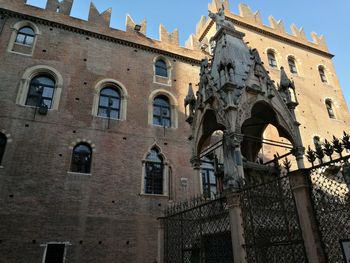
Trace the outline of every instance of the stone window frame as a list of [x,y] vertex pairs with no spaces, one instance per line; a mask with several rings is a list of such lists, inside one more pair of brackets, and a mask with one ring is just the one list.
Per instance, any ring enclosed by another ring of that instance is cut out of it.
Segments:
[[[41,35],[41,32],[36,24],[30,21],[26,20],[22,20],[15,23],[11,28],[12,32],[10,38],[10,40],[8,46],[7,51],[11,53],[18,54],[26,56],[33,56],[33,55],[38,38],[39,35]],[[33,30],[35,35],[33,43],[31,47],[31,52],[28,54],[15,51],[13,51],[14,45],[15,45],[18,32],[22,27],[31,27]]]
[[44,65],[36,65],[25,70],[20,81],[19,89],[16,100],[16,104],[27,107],[34,107],[26,104],[27,97],[29,89],[30,84],[33,78],[39,75],[44,74],[50,75],[55,81],[55,88],[51,108],[48,110],[58,110],[60,100],[63,86],[63,78],[59,71],[54,68],[50,66]]
[[[288,71],[292,74],[297,76],[299,75],[300,77],[300,68],[298,66],[298,62],[299,64],[298,60],[295,55],[291,54],[288,54],[286,58],[287,60],[288,67]],[[290,59],[294,61],[294,65],[296,69],[296,72],[294,73],[290,71],[289,61]]]
[[44,247],[44,251],[42,261],[42,263],[45,263],[46,259],[46,257],[47,249],[48,245],[52,244],[56,244],[65,245],[64,250],[63,261],[61,262],[65,263],[66,261],[67,251],[67,247],[73,244],[70,243],[72,242],[67,241],[63,242],[55,241],[51,241],[40,245],[42,247]]
[[[329,97],[326,97],[324,100],[324,104],[326,108],[327,114],[329,118],[329,119],[333,120],[337,120],[337,115],[335,110],[336,104],[335,105],[335,100]],[[328,108],[328,104],[329,105],[332,111],[332,117],[331,115]]]
[[[170,188],[169,184],[170,180],[171,168],[170,163],[168,159],[163,152],[160,146],[156,143],[155,143],[150,147],[149,147],[143,157],[142,162],[141,183],[141,188],[140,195],[144,196],[165,197],[169,197]],[[163,194],[153,194],[145,193],[145,185],[146,167],[147,157],[150,152],[150,151],[155,148],[156,148],[161,156],[163,160]]]
[[[82,138],[79,138],[72,142],[68,148],[70,152],[69,157],[69,168],[67,172],[68,174],[72,175],[91,176],[94,166],[94,158],[96,151],[96,145],[90,140],[86,138],[80,139]],[[90,173],[84,173],[72,172],[71,169],[71,162],[73,155],[73,151],[76,145],[78,145],[79,144],[88,144],[90,147],[92,151],[92,156],[90,166]]]
[[169,100],[171,113],[171,127],[169,128],[174,128],[174,129],[178,128],[178,113],[177,109],[178,107],[178,103],[176,97],[170,92],[166,90],[162,89],[159,89],[152,91],[149,97],[148,104],[148,124],[157,127],[164,127],[157,125],[153,124],[153,103],[155,98],[160,95],[166,96]]
[[[317,71],[319,78],[323,84],[330,85],[330,79],[329,77],[330,75],[326,66],[322,64],[318,64],[317,67]],[[321,70],[322,70],[325,78],[325,80],[324,82],[321,76],[320,71]]]
[[0,133],[2,133],[7,138],[6,143],[6,144],[2,158],[2,160],[0,160],[0,169],[4,168],[4,162],[6,155],[7,150],[8,152],[9,144],[13,141],[10,133],[9,133],[4,129],[0,129]]
[[[169,59],[168,59],[164,56],[160,55],[153,57],[153,83],[162,85],[167,86],[172,86],[172,68],[173,70],[172,64],[171,64]],[[166,63],[167,67],[168,76],[166,77],[156,75],[156,67],[155,65],[157,60],[159,60],[159,59],[163,60]]]
[[120,82],[114,79],[102,79],[96,83],[94,90],[93,104],[92,109],[92,114],[93,116],[98,118],[107,119],[107,118],[102,116],[98,116],[99,103],[100,95],[101,90],[105,88],[110,86],[115,88],[119,91],[120,95],[120,108],[119,119],[111,118],[109,119],[113,120],[117,120],[122,121],[126,120],[127,111],[127,107],[128,93],[126,87]]
[[[265,54],[266,52],[267,65],[272,69],[279,70],[280,64],[278,59],[276,58],[280,55],[279,54],[276,49],[272,47],[268,47],[267,49],[266,47]],[[269,62],[269,59],[268,54],[272,52],[274,55],[274,56],[276,63],[276,67],[271,66]]]

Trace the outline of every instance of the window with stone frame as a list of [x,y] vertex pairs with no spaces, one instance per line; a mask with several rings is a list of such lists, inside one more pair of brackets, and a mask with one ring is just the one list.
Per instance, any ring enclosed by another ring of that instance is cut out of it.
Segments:
[[72,172],[90,174],[91,170],[92,155],[92,151],[91,146],[85,143],[78,143],[73,149],[71,163],[70,171]]
[[118,90],[114,87],[104,87],[100,92],[98,110],[97,116],[115,119],[120,119],[120,114],[121,98],[119,90]]
[[24,26],[26,27],[23,27],[18,30],[15,42],[18,44],[20,44],[28,46],[32,46],[34,42],[35,36],[34,30],[30,27],[28,26]]
[[277,68],[277,62],[276,58],[275,53],[273,50],[269,50],[267,51],[268,63],[269,65],[274,68]]
[[298,73],[296,65],[296,62],[294,58],[290,56],[288,58],[288,63],[290,72],[294,74],[297,74]]
[[169,99],[167,96],[163,95],[158,95],[160,96],[155,97],[153,103],[153,124],[156,125],[167,127],[171,127],[171,109]]
[[155,74],[158,76],[164,77],[168,77],[168,70],[166,62],[162,59],[157,59],[157,61],[155,63]]
[[1,133],[0,134],[0,164],[1,166],[2,162],[5,151],[7,143],[7,138],[5,134]]
[[324,83],[328,83],[327,78],[325,72],[325,68],[323,66],[319,66],[318,69],[321,81]]
[[335,116],[333,108],[333,104],[331,100],[329,99],[328,98],[325,102],[326,107],[328,114],[329,118],[334,119],[335,119]]
[[313,141],[315,149],[318,148],[320,148],[322,144],[321,145],[320,137],[318,136],[314,136],[313,139]]
[[27,105],[37,107],[46,106],[49,110],[52,106],[55,89],[55,79],[48,75],[38,75],[31,80],[29,87],[25,105]]
[[162,195],[164,192],[163,186],[164,174],[164,161],[162,156],[157,148],[152,148],[148,154],[146,158],[144,168],[145,169],[144,176],[145,174],[144,183],[144,192],[145,194],[149,194]]

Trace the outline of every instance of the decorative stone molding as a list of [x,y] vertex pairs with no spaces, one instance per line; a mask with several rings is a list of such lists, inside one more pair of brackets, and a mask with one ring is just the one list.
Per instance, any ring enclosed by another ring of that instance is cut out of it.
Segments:
[[57,110],[58,108],[63,86],[63,79],[61,75],[55,68],[45,65],[36,65],[25,70],[20,81],[19,89],[16,100],[16,103],[20,105],[25,106],[31,80],[35,77],[41,74],[47,74],[54,78],[55,82],[55,87],[52,104],[51,110]]
[[173,94],[166,90],[162,89],[157,89],[152,92],[149,97],[148,102],[148,123],[149,125],[153,125],[153,104],[155,97],[159,95],[163,95],[167,97],[168,98],[170,103],[171,117],[171,128],[178,128],[178,112],[177,110],[178,104],[177,100]]
[[[153,83],[154,83],[166,86],[172,86],[172,65],[169,60],[164,56],[160,55],[153,58]],[[155,65],[157,60],[162,60],[166,63],[167,67],[167,75],[169,76],[165,77],[156,75],[156,65]]]
[[[144,155],[142,161],[142,171],[141,176],[142,174],[141,183],[141,190],[140,195],[155,196],[164,196],[166,197],[170,195],[169,193],[170,189],[169,185],[170,179],[170,165],[169,161],[165,155],[162,151],[161,147],[156,143],[155,143],[150,147],[149,147],[147,151]],[[155,194],[149,194],[145,193],[145,179],[146,173],[145,169],[146,169],[147,156],[149,152],[154,148],[158,149],[159,153],[163,159],[163,194],[159,195]]]
[[98,81],[96,85],[95,85],[93,101],[92,111],[92,115],[98,117],[98,112],[100,93],[101,90],[106,87],[109,86],[116,88],[119,92],[121,101],[120,102],[120,116],[119,120],[126,120],[127,107],[128,93],[126,87],[120,82],[116,80],[112,79],[103,79],[99,81]]
[[[27,56],[32,56],[34,52],[38,37],[41,33],[37,25],[34,23],[28,20],[23,20],[16,23],[11,27],[12,31],[12,32],[9,43],[7,49],[8,52],[19,54]],[[25,27],[27,26],[33,29],[35,35],[33,43],[31,46],[28,46],[16,43],[16,40],[18,32],[21,28]],[[21,49],[17,50],[17,48],[18,47]]]

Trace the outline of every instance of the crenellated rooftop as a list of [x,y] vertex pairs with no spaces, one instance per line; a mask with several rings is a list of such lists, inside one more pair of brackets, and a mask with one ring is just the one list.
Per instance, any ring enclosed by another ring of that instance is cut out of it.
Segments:
[[[229,3],[228,0],[212,0],[212,2],[208,4],[208,9],[212,12],[217,12],[220,7],[224,4],[226,19],[230,20],[235,24],[254,31],[268,35],[273,38],[291,43],[300,46],[318,51],[325,55],[332,56],[328,50],[324,36],[320,36],[313,32],[311,34],[312,42],[308,41],[303,28],[298,28],[294,23],[290,26],[292,34],[289,34],[285,29],[283,21],[275,19],[273,16],[269,16],[269,25],[264,25],[259,11],[253,12],[249,6],[244,4],[239,4],[239,14],[235,14],[230,11]],[[186,47],[194,49],[198,48],[199,42],[208,41],[205,39],[208,31],[214,23],[211,19],[208,19],[204,16],[202,16],[199,21],[196,27],[195,34],[191,35],[189,39],[186,43]]]
[[[130,15],[126,15],[125,31],[111,28],[110,24],[112,9],[110,8],[101,13],[97,9],[95,5],[91,2],[87,21],[75,18],[69,16],[73,5],[74,0],[47,0],[46,8],[44,9],[26,5],[26,0],[0,0],[0,8],[20,14],[31,16],[34,19],[40,18],[48,22],[62,24],[77,32],[81,31],[84,34],[100,34],[99,38],[108,38],[117,39],[121,41],[126,41],[129,46],[131,42],[141,47],[155,49],[165,52],[172,53],[181,56],[187,57],[198,62],[203,56],[201,46],[209,42],[206,35],[215,22],[205,16],[201,17],[196,27],[195,34],[191,34],[185,44],[185,48],[180,46],[179,41],[179,32],[177,28],[171,33],[161,23],[159,26],[159,40],[148,38],[146,34],[147,24],[146,19],[137,24]],[[286,31],[282,20],[277,20],[272,16],[269,17],[269,25],[264,25],[259,11],[253,12],[250,7],[244,4],[239,4],[239,14],[231,13],[228,0],[213,0],[208,5],[208,11],[217,12],[221,5],[224,5],[226,18],[239,26],[252,30],[306,49],[309,49],[329,57],[332,57],[328,50],[324,36],[318,36],[315,32],[311,33],[312,42],[308,41],[303,28],[299,28],[293,24],[291,26],[292,35]],[[138,30],[134,29],[138,26]]]
[[[198,64],[203,56],[203,54],[199,49],[195,50],[180,47],[179,40],[179,32],[176,28],[173,32],[169,32],[162,23],[159,27],[159,40],[152,39],[146,36],[147,23],[145,19],[139,23],[134,22],[130,15],[126,15],[125,26],[125,31],[111,28],[110,25],[112,9],[110,8],[101,13],[97,9],[95,5],[91,2],[87,21],[72,17],[70,15],[74,0],[65,0],[61,1],[55,0],[47,0],[46,8],[44,9],[32,6],[26,4],[26,0],[0,0],[0,13],[14,14],[16,16],[46,24],[51,24],[51,26],[58,27],[86,35],[90,35],[94,37],[111,41],[165,55],[178,59],[186,60],[194,64]],[[138,30],[134,29],[138,26]]]

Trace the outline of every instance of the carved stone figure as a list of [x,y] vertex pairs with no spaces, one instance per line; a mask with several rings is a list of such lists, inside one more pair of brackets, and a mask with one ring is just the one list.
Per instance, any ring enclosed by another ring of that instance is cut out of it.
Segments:
[[218,13],[211,13],[213,12],[209,11],[209,17],[213,19],[216,23],[216,30],[218,31],[223,26],[234,28],[234,27],[233,23],[225,20],[225,16],[224,7],[222,4],[222,6],[218,11]]

